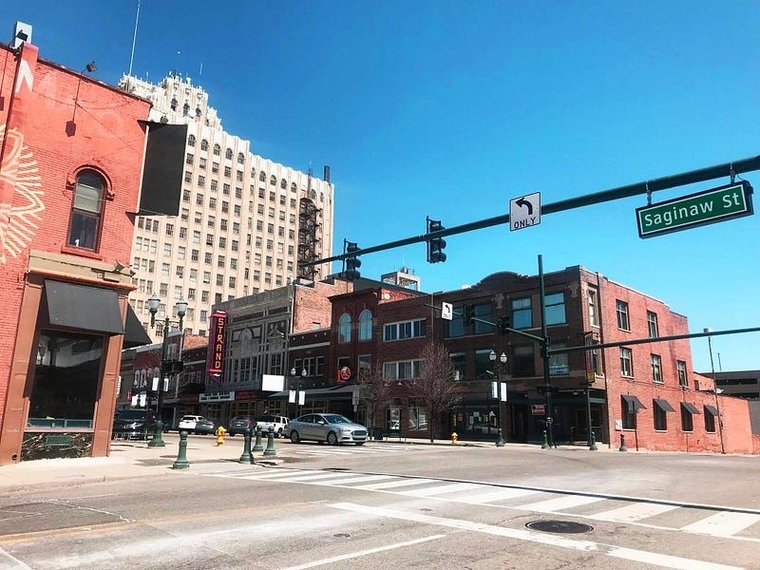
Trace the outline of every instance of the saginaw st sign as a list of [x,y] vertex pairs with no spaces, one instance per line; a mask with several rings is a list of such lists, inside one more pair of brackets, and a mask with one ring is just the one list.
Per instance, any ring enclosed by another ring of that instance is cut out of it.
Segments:
[[725,186],[636,209],[639,237],[645,238],[751,215],[753,211],[751,196],[754,190],[748,181]]

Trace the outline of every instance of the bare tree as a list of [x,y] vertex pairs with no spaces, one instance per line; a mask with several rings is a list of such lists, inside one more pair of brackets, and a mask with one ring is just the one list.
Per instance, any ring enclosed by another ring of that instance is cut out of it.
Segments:
[[409,384],[409,390],[411,395],[419,400],[424,407],[428,415],[427,425],[431,443],[436,436],[438,419],[442,412],[448,411],[460,402],[461,396],[454,381],[455,369],[447,349],[443,345],[430,341],[421,351],[420,356],[424,361],[424,370],[421,377],[413,379]]
[[384,379],[382,365],[378,363],[372,368],[361,368],[358,373],[357,382],[359,393],[359,402],[364,405],[366,412],[370,430],[370,436],[373,435],[374,430],[377,417],[389,404],[391,399],[392,384]]

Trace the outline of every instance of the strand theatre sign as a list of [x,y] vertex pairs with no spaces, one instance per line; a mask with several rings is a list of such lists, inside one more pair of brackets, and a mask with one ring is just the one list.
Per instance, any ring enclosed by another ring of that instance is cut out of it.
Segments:
[[741,182],[689,195],[636,209],[639,237],[645,238],[751,215],[753,214],[752,198],[753,188],[746,180]]
[[225,311],[215,310],[211,316],[211,323],[207,362],[207,372],[214,382],[221,382],[223,372],[225,345],[225,337],[227,321],[227,314]]

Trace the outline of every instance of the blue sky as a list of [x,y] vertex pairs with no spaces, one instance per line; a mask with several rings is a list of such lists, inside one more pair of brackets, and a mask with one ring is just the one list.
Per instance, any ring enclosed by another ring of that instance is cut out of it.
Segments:
[[[510,199],[540,190],[544,204],[760,154],[758,127],[760,3],[748,0],[725,2],[643,0],[638,2],[437,0],[367,2],[359,0],[217,2],[142,0],[133,71],[138,76],[156,81],[175,68],[206,88],[228,131],[252,141],[253,152],[303,171],[311,166],[319,177],[328,163],[336,187],[335,250],[340,250],[344,236],[364,248],[424,233],[428,215],[451,227],[507,213]],[[539,253],[547,272],[578,264],[667,302],[672,310],[688,316],[691,332],[760,326],[758,215],[645,240],[639,239],[634,210],[647,202],[643,196],[544,216],[540,225],[512,233],[505,225],[449,237],[445,264],[427,264],[424,243],[363,257],[362,274],[373,278],[406,265],[420,275],[424,291],[451,290],[502,270],[535,275]],[[0,12],[0,29],[9,39],[15,19],[31,23],[42,57],[78,70],[95,59],[98,79],[114,84],[128,68],[138,0],[35,0]],[[716,370],[760,369],[760,333],[716,337],[713,342]],[[654,203],[729,183],[727,178],[653,194]],[[695,369],[710,370],[706,339],[691,341]],[[743,177],[760,185],[760,173],[746,173]]]

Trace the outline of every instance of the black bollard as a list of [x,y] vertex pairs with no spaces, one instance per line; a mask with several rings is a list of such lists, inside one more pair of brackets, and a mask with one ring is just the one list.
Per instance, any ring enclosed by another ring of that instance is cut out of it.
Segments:
[[250,427],[246,427],[244,433],[244,445],[243,452],[239,459],[239,463],[244,464],[254,464],[254,459],[251,453],[251,431]]
[[268,441],[267,446],[263,454],[265,456],[276,456],[276,451],[274,445],[274,427],[270,425],[268,432]]
[[543,440],[541,448],[544,449],[548,449],[549,447],[547,439],[547,431],[545,430],[544,429],[542,433],[543,435]]
[[190,465],[186,457],[186,453],[188,434],[187,430],[181,430],[179,433],[180,438],[177,458],[173,464],[171,469],[187,469]]
[[256,452],[263,451],[262,439],[261,432],[261,426],[257,425],[255,428],[255,444],[252,451]]
[[596,443],[595,436],[595,432],[594,434],[593,429],[590,434],[591,443],[589,447],[589,451],[594,451],[598,450]]
[[620,444],[619,451],[622,452],[627,452],[627,449],[625,445],[625,438],[624,434],[621,434],[620,439]]

